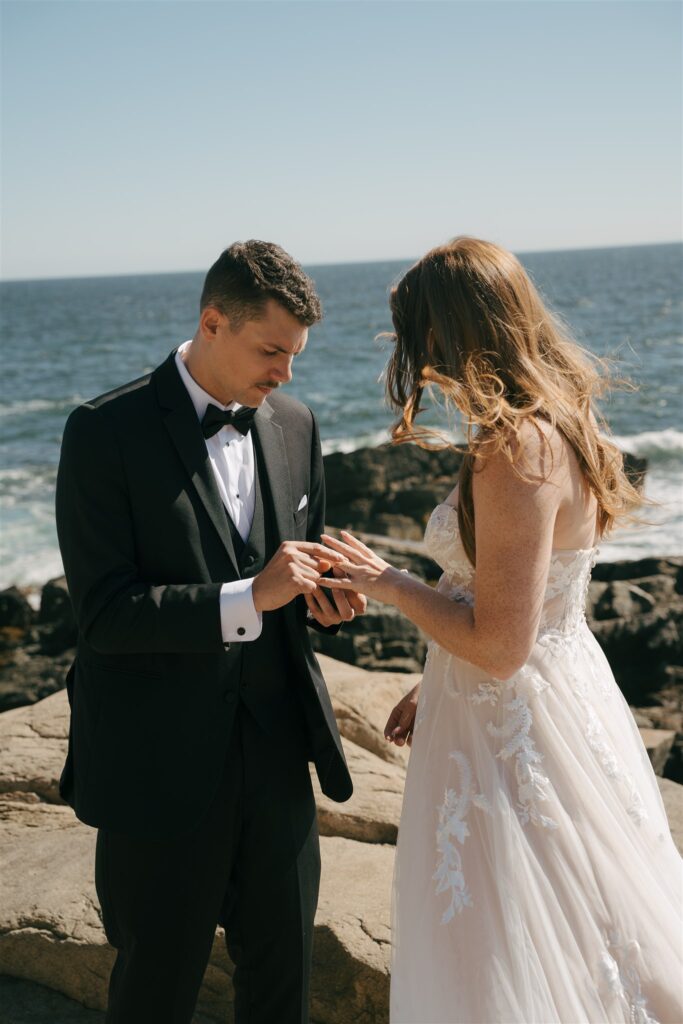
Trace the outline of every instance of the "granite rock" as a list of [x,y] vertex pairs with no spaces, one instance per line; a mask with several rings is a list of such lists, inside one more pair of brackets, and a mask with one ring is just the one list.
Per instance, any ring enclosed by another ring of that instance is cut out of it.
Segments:
[[[61,993],[90,1009],[104,1010],[114,951],[106,941],[94,886],[95,831],[77,822],[70,808],[38,801],[0,799],[0,868],[3,879],[3,904],[0,913],[0,973],[26,979]],[[389,971],[389,905],[394,852],[391,846],[356,842],[350,839],[323,836],[320,841],[323,867],[319,907],[315,929],[315,957],[312,984],[313,1017],[323,1024],[354,1024],[358,1021],[375,1022],[386,1018]],[[198,1014],[209,1023],[231,1020],[231,966],[219,928],[199,998]]]
[[314,790],[318,812],[320,835],[338,836],[370,843],[396,844],[405,780],[405,770],[402,765],[388,761],[346,739],[343,743],[347,761],[354,783],[354,792],[350,800],[343,803],[334,802],[321,793],[316,774],[312,772]]
[[401,748],[387,742],[384,736],[384,728],[391,711],[398,702],[421,678],[420,674],[409,675],[389,672],[368,672],[355,666],[350,666],[321,655],[319,661],[327,684],[338,725],[342,736],[386,761],[401,764],[406,764],[408,752],[406,747]]

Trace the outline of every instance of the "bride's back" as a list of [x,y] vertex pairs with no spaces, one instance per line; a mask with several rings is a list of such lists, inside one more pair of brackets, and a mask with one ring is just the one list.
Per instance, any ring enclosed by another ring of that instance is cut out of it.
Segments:
[[547,480],[548,485],[560,487],[561,497],[553,530],[553,550],[572,550],[592,548],[599,540],[597,524],[598,503],[579,465],[576,454],[567,440],[557,429],[553,430],[544,423],[540,426],[547,439],[552,458]]

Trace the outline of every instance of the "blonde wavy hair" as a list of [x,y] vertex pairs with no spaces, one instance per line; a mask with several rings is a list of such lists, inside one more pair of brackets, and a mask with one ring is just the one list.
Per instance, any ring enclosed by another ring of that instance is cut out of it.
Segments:
[[458,520],[464,548],[473,566],[476,559],[472,479],[475,461],[480,468],[491,455],[502,452],[522,476],[523,459],[518,458],[520,429],[525,420],[534,424],[545,445],[549,440],[537,421],[544,420],[564,436],[574,452],[583,476],[598,503],[597,521],[599,536],[606,536],[619,518],[631,518],[644,499],[625,473],[622,452],[607,438],[607,426],[597,415],[593,402],[611,386],[604,362],[579,347],[559,319],[547,309],[522,265],[513,254],[490,242],[462,236],[429,251],[392,289],[390,303],[394,328],[394,349],[385,375],[389,403],[401,415],[391,431],[394,443],[414,442],[425,448],[455,447],[440,432],[415,425],[427,387],[434,386],[462,414],[468,433],[459,478]]

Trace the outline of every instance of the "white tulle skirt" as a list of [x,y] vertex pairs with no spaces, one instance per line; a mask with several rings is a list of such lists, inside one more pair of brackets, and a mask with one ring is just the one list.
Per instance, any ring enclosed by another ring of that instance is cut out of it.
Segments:
[[398,840],[393,899],[392,1024],[676,1024],[683,1022],[682,872],[652,768],[632,717],[599,646],[585,624],[569,636],[548,634],[538,641],[526,666],[509,681],[500,684],[433,644],[430,648],[420,695]]

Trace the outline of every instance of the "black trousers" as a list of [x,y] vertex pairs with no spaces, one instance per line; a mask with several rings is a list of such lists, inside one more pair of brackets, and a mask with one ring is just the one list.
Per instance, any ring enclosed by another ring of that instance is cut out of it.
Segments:
[[238,711],[223,775],[207,816],[193,832],[164,840],[139,839],[106,830],[97,832],[96,885],[108,941],[119,951],[110,978],[107,1024],[190,1024],[218,922],[225,927],[227,948],[234,965],[235,1024],[307,1024],[314,916],[318,898],[320,860],[316,813],[305,750],[296,733],[286,729],[276,739],[267,735],[242,705]]

